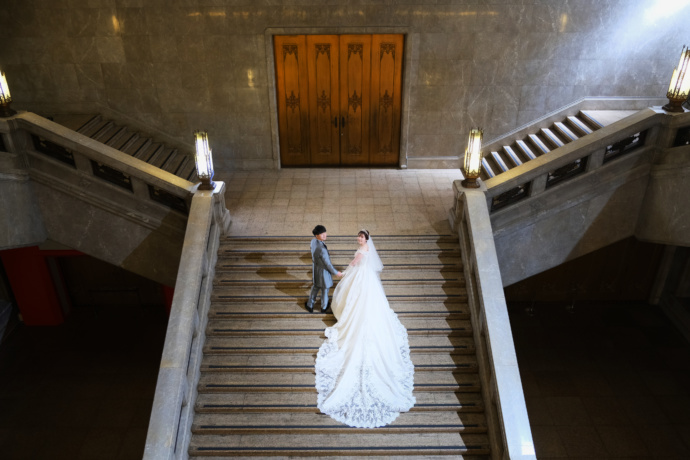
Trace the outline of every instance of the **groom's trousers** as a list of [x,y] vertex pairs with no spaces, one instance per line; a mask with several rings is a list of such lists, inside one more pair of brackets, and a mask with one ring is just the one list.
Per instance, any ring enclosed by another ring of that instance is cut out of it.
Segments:
[[321,297],[321,309],[323,310],[327,308],[329,299],[328,296],[328,292],[330,288],[326,288],[314,285],[313,285],[309,296],[308,303],[309,307],[313,307],[317,297],[320,291]]

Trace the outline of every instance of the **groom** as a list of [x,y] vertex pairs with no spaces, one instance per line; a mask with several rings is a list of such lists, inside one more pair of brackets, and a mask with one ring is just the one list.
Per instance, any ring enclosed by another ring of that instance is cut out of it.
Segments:
[[331,263],[327,247],[325,243],[327,236],[326,228],[322,225],[317,225],[312,232],[315,238],[311,242],[311,250],[313,265],[313,275],[312,279],[313,285],[308,299],[305,303],[306,309],[313,314],[313,306],[320,291],[321,299],[321,312],[325,313],[328,307],[328,289],[333,286],[332,275],[342,276],[341,272],[336,270]]

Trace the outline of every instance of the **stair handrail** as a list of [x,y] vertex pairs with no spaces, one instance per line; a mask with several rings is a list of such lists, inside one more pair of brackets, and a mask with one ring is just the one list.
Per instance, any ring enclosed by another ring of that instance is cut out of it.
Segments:
[[[535,196],[545,191],[549,174],[572,163],[587,157],[586,172],[591,172],[603,166],[606,148],[637,134],[658,127],[662,122],[665,113],[660,108],[645,108],[636,113],[615,122],[537,158],[484,181],[486,189],[486,198],[492,213],[492,200],[502,194],[521,188],[525,189],[525,198]],[[647,136],[644,146],[651,145],[652,136]]]
[[602,97],[583,97],[556,109],[536,119],[530,121],[508,132],[488,140],[483,143],[485,150],[489,151],[497,149],[504,145],[509,145],[516,141],[536,132],[540,128],[550,128],[554,122],[561,121],[567,116],[574,115],[583,110],[640,110],[654,106],[661,106],[667,102],[667,98],[643,97],[622,97],[604,96]]
[[9,134],[10,142],[17,144],[23,143],[25,145],[15,145],[13,151],[26,151],[29,139],[22,139],[17,134],[23,132],[40,137],[63,148],[76,153],[96,162],[107,165],[123,173],[181,198],[189,198],[193,192],[195,184],[95,140],[84,135],[31,112],[21,112],[4,121],[5,127],[0,124],[0,131]]
[[214,275],[221,234],[227,234],[230,218],[224,202],[225,183],[216,181],[215,191],[196,191],[193,197],[189,215],[161,361],[143,458],[147,460],[158,460],[187,459],[199,378]]
[[536,460],[534,446],[510,324],[486,199],[484,185],[477,191],[463,188],[460,181],[455,181],[453,186],[456,200],[451,212],[451,224],[459,236],[468,301],[472,319],[474,340],[479,366],[479,372],[491,447],[491,458],[497,460]]

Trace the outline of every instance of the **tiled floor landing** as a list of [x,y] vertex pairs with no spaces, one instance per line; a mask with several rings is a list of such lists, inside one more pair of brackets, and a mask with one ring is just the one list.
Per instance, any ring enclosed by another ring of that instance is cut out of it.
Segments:
[[356,234],[360,228],[366,228],[373,234],[451,234],[447,216],[454,199],[452,187],[453,180],[463,179],[459,170],[332,169],[285,169],[273,171],[241,171],[217,175],[216,179],[227,182],[226,203],[232,218],[231,235],[310,235],[315,224],[324,224],[331,235]]

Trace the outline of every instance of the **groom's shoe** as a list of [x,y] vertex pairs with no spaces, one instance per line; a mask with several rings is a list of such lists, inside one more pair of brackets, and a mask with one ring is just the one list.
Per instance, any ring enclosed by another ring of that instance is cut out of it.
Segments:
[[305,305],[306,310],[310,312],[311,313],[313,313],[313,307],[311,306],[309,306],[309,302],[307,300],[304,305]]
[[325,314],[326,312],[327,314],[328,306],[325,306],[327,307],[321,309],[320,312]]

